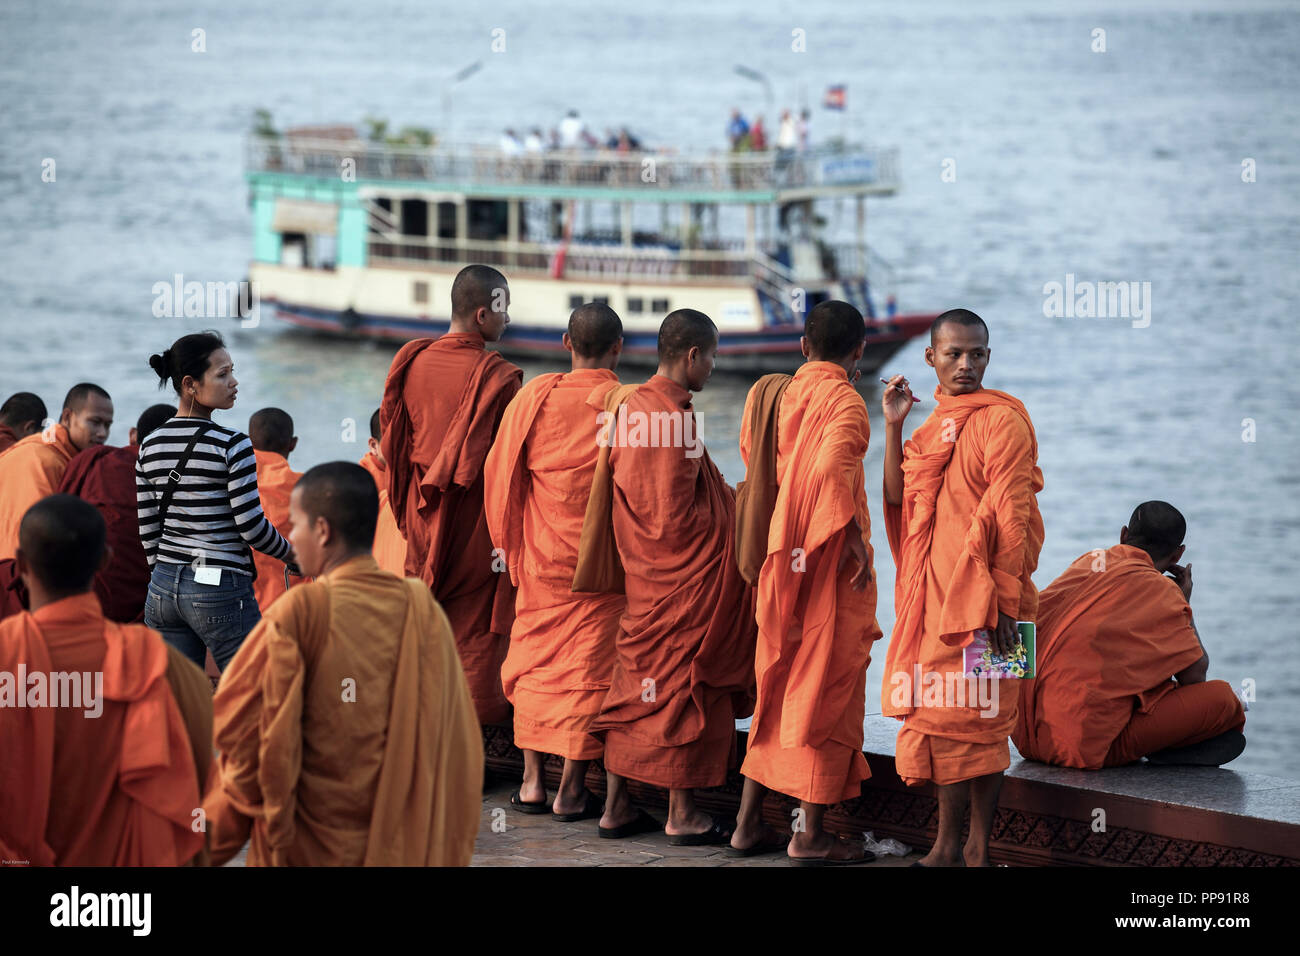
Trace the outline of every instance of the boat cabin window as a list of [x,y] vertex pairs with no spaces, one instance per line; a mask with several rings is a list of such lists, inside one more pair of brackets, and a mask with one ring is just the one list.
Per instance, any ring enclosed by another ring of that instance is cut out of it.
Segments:
[[607,306],[609,302],[609,296],[597,296],[592,299],[593,303]]
[[337,247],[336,237],[332,235],[311,235],[300,233],[285,232],[281,234],[281,251],[280,264],[290,268],[308,268],[332,270],[336,267]]
[[668,299],[664,298],[662,299],[656,299],[652,300],[651,312],[657,314],[666,314],[670,311]]
[[507,234],[507,202],[498,200],[472,200],[467,200],[468,238],[472,240],[494,240],[504,238]]
[[644,299],[640,297],[629,297],[627,300],[627,311],[630,313],[640,313],[644,312]]
[[402,235],[415,236],[428,236],[428,203],[421,199],[405,199],[401,201],[400,214],[400,230]]
[[584,298],[579,294],[575,294],[569,296],[569,306],[570,310],[576,309],[584,304]]
[[417,304],[427,304],[429,300],[429,285],[427,281],[417,280],[413,282],[412,294],[413,302]]

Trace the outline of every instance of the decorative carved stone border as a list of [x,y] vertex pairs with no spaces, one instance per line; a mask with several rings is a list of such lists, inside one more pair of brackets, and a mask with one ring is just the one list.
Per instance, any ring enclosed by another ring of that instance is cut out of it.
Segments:
[[[994,825],[990,852],[995,862],[1017,865],[1217,867],[1232,866],[1300,866],[1300,855],[1281,855],[1187,838],[1187,822],[1169,827],[1174,833],[1157,833],[1133,827],[1109,826],[1102,832],[1094,831],[1079,801],[1056,801],[1049,785],[1008,778]],[[915,847],[928,847],[936,836],[938,804],[931,787],[908,788],[896,775],[892,758],[876,754],[866,754],[872,773],[860,797],[833,807],[827,814],[827,825],[844,834],[871,830],[878,839],[891,836]],[[491,770],[514,776],[522,775],[523,759],[508,726],[492,726],[483,728],[486,763]],[[698,802],[705,810],[735,815],[744,779],[734,771],[723,786],[699,792]],[[765,801],[764,818],[778,827],[788,826],[796,801],[774,793]],[[666,791],[629,781],[629,792],[638,803],[666,808]],[[600,761],[593,761],[586,782],[597,795],[605,794],[605,771]],[[563,760],[550,756],[545,767],[549,786],[558,786]],[[1219,816],[1210,811],[1187,811],[1191,818]],[[738,748],[743,755],[746,736],[739,733]]]

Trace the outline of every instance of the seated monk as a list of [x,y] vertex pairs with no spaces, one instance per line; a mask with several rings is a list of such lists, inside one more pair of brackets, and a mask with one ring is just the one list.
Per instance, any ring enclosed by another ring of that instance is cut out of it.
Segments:
[[93,445],[76,455],[69,464],[58,489],[60,493],[73,494],[96,507],[106,522],[108,544],[114,556],[112,561],[95,576],[95,592],[108,619],[125,623],[142,621],[151,572],[139,536],[135,468],[140,443],[155,429],[176,414],[176,407],[159,403],[145,410],[129,433],[129,444],[121,449],[105,445]]
[[[600,710],[609,686],[619,621],[627,603],[621,593],[573,593],[579,542],[598,457],[596,418],[610,392],[619,386],[616,369],[622,346],[622,321],[606,304],[586,303],[573,311],[563,341],[573,363],[571,372],[542,374],[526,384],[507,408],[484,472],[485,513],[493,544],[503,554],[517,592],[509,649],[502,671],[503,690],[514,708],[514,742],[524,754],[524,780],[512,799],[514,809],[527,813],[552,812],[565,822],[600,816],[601,804],[584,786],[589,762],[601,756],[602,744],[588,730]],[[564,757],[562,779],[553,804],[548,803],[543,764],[546,753]]]
[[751,780],[799,800],[802,812],[786,853],[799,865],[854,864],[875,859],[860,843],[841,843],[823,827],[827,806],[860,796],[862,782],[871,776],[863,752],[866,674],[872,642],[882,636],[875,617],[876,596],[863,465],[871,432],[866,406],[855,387],[867,329],[860,311],[844,301],[825,301],[809,312],[800,346],[808,361],[792,376],[765,376],[749,392],[741,427],[740,448],[748,470],[737,523],[759,522],[758,482],[775,482],[776,497],[753,537],[756,551],[758,641],[756,655],[757,697],[742,774]]
[[382,431],[380,427],[380,412],[377,408],[370,420],[370,436],[368,440],[368,453],[358,462],[373,476],[379,495],[379,512],[373,554],[378,565],[384,570],[401,577],[405,576],[406,543],[395,519],[389,497],[389,471],[380,446]]
[[373,479],[355,463],[331,462],[308,470],[295,486],[290,499],[291,540],[297,565],[316,580],[292,588],[269,608],[225,670],[214,700],[219,779],[204,800],[214,864],[225,863],[251,838],[247,865],[468,865],[475,845],[482,798],[483,754],[480,730],[446,616],[421,581],[400,579],[378,568],[370,552],[379,507]]
[[72,388],[65,399],[59,423],[45,430],[23,438],[0,454],[0,560],[14,557],[17,547],[19,526],[26,511],[37,501],[55,492],[72,457],[89,446],[106,443],[113,420],[113,404],[107,392],[92,383],[81,383]]
[[[965,676],[964,649],[984,630],[995,653],[1008,656],[1017,645],[1017,621],[1034,621],[1039,600],[1032,578],[1045,533],[1035,497],[1043,486],[1032,422],[1022,403],[1007,393],[981,387],[991,355],[987,327],[976,313],[956,308],[935,318],[924,357],[937,374],[936,407],[903,446],[900,429],[914,402],[905,377],[893,375],[881,398],[886,426],[884,473],[884,521],[896,565],[895,618],[882,687],[882,713],[902,720],[895,756],[898,775],[909,785],[935,784],[939,806],[938,835],[933,848],[913,866],[989,866],[988,847],[1003,775],[1010,762],[1009,736],[1015,725],[1020,680]],[[971,826],[965,843],[960,839],[968,806]]]
[[[280,408],[263,408],[250,417],[248,432],[256,462],[257,484],[263,512],[279,533],[287,539],[290,529],[288,509],[290,495],[301,474],[289,467],[288,458],[298,444],[292,418]],[[252,551],[256,572],[253,589],[259,608],[264,612],[286,589],[285,564],[258,551]],[[301,578],[289,577],[290,587],[300,582]]]
[[1192,591],[1191,565],[1178,564],[1184,552],[1185,518],[1163,500],[1140,504],[1121,531],[1118,545],[1085,553],[1039,595],[1036,678],[1022,682],[1020,710],[1013,739],[1022,756],[1057,765],[1091,769],[1128,764],[1145,757],[1152,763],[1218,766],[1238,757],[1245,747],[1243,706],[1229,683],[1206,680],[1209,659],[1194,624],[1188,602]]
[[[735,495],[702,447],[690,393],[702,390],[712,371],[718,344],[717,326],[702,312],[682,308],[667,315],[658,331],[659,372],[632,393],[613,417],[596,421],[606,425],[612,486],[612,530],[624,576],[627,607],[620,624],[611,686],[601,713],[589,730],[603,738],[609,790],[599,832],[606,836],[626,836],[655,824],[633,808],[625,785],[628,778],[669,790],[669,813],[664,829],[673,845],[726,845],[735,827],[698,809],[693,789],[723,785],[737,758],[735,719],[752,713],[756,630],[753,591],[740,577],[735,550]],[[761,804],[762,788],[747,780],[742,813],[750,822]],[[591,544],[584,528],[583,548]]]
[[0,454],[18,441],[41,431],[47,412],[46,406],[39,396],[29,392],[19,392],[9,397],[0,407]]
[[509,289],[504,275],[487,265],[470,265],[459,271],[451,287],[451,328],[443,337],[411,341],[399,351],[390,368],[381,405],[382,453],[390,468],[390,501],[396,521],[407,542],[406,575],[423,579],[449,618],[480,721],[485,725],[503,722],[510,715],[500,676],[512,623],[514,594],[503,563],[494,556],[483,509],[483,466],[506,406],[522,385],[522,370],[485,348],[485,343],[499,341],[508,325]]
[[211,764],[211,695],[202,673],[150,628],[106,620],[91,586],[96,571],[112,559],[102,518],[93,506],[73,496],[59,494],[42,499],[26,511],[20,526],[17,566],[30,596],[30,610],[0,622],[0,826],[0,858],[49,866],[157,866],[207,862],[198,804]]

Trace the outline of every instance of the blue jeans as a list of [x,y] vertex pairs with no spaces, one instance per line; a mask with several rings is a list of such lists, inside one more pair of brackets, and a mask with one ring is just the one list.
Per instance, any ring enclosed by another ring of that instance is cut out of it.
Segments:
[[205,667],[207,650],[211,651],[218,668],[223,671],[238,650],[247,635],[262,618],[254,593],[251,576],[222,569],[220,585],[205,585],[194,581],[194,570],[191,566],[156,562],[153,569],[145,603],[144,624],[162,634],[165,640],[183,653],[201,669]]

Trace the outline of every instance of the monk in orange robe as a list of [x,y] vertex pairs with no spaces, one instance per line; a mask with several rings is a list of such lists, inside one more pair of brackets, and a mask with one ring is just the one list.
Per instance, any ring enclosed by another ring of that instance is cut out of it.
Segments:
[[373,552],[376,561],[382,569],[400,577],[405,577],[406,542],[399,528],[389,500],[389,471],[380,446],[382,431],[380,427],[380,412],[377,408],[370,420],[370,437],[368,441],[368,452],[358,463],[374,477],[378,492],[380,505]]
[[[263,408],[250,417],[248,434],[254,449],[258,489],[263,513],[286,540],[291,529],[288,512],[290,495],[301,474],[290,467],[288,458],[298,444],[292,417],[279,408]],[[260,610],[265,611],[286,589],[285,564],[254,550],[253,555],[256,572],[253,588]],[[289,587],[301,582],[302,578],[290,576]]]
[[93,445],[74,456],[63,476],[58,492],[77,496],[95,506],[105,520],[111,560],[95,577],[94,589],[107,619],[125,623],[142,621],[150,577],[150,570],[139,536],[135,469],[139,443],[155,429],[175,415],[176,407],[159,403],[145,410],[129,433],[129,444],[121,449],[105,445]]
[[1192,588],[1191,564],[1180,565],[1187,522],[1176,508],[1161,500],[1140,504],[1120,533],[1120,544],[1084,554],[1041,593],[1038,613],[1036,677],[1022,682],[1019,716],[1012,739],[1023,756],[1056,765],[1089,769],[1126,764],[1146,757],[1150,763],[1218,766],[1238,757],[1245,747],[1243,705],[1228,682],[1206,680],[1210,660],[1193,622],[1189,601]]
[[72,457],[84,449],[107,441],[113,418],[113,404],[107,392],[95,384],[82,383],[73,387],[66,397],[59,422],[42,432],[25,437],[0,454],[0,560],[14,557],[17,549],[19,525],[25,512],[37,501],[55,492]]
[[95,866],[164,866],[207,862],[198,801],[211,764],[211,696],[203,674],[155,632],[141,625],[113,623],[104,617],[91,585],[96,570],[108,560],[104,522],[93,506],[77,498],[61,494],[44,498],[27,511],[21,523],[17,563],[30,597],[30,609],[0,622],[0,795],[0,858],[40,865]]
[[[886,429],[884,488],[886,530],[897,568],[895,592],[896,619],[887,656],[882,693],[882,713],[903,720],[896,745],[896,770],[907,784],[933,783],[938,787],[939,833],[933,848],[915,865],[988,865],[988,844],[1003,773],[1010,763],[1008,737],[1016,722],[1018,680],[966,677],[962,650],[983,629],[994,652],[1008,656],[1017,644],[1017,621],[1035,621],[1039,597],[1031,579],[1044,536],[1036,498],[1043,485],[1032,423],[1022,403],[1006,393],[981,387],[990,356],[987,327],[975,313],[960,309],[944,312],[933,323],[925,361],[937,371],[936,408],[903,447],[900,428],[914,401],[904,376],[891,377],[882,398]],[[970,806],[970,833],[963,847],[960,837],[966,806]]]
[[214,701],[220,780],[204,799],[214,864],[224,863],[251,838],[248,865],[467,866],[471,859],[481,813],[483,760],[481,733],[447,619],[421,581],[400,579],[378,568],[370,552],[379,507],[372,477],[355,463],[333,462],[312,468],[300,479],[291,496],[291,539],[297,564],[315,580],[291,589],[270,607],[226,669]]
[[[584,594],[572,590],[583,523],[598,457],[596,417],[619,382],[615,373],[622,346],[622,321],[606,304],[588,303],[573,311],[562,341],[571,354],[571,372],[542,374],[525,385],[507,408],[486,465],[484,481],[486,516],[493,544],[504,554],[512,582],[518,588],[509,649],[502,671],[503,690],[514,708],[514,741],[524,754],[524,779],[511,804],[520,812],[552,812],[565,822],[600,816],[602,804],[584,786],[589,762],[602,755],[602,743],[588,731],[604,701],[613,668],[615,641],[626,600],[618,593]],[[546,753],[565,757],[561,782],[553,804],[548,802],[543,767]]]
[[0,454],[18,441],[41,431],[47,412],[45,404],[37,395],[27,392],[19,392],[9,397],[0,407]]
[[[792,376],[767,376],[750,390],[742,422],[739,445],[748,469],[746,487],[772,473],[778,488],[766,535],[757,583],[757,697],[742,774],[761,785],[799,799],[802,813],[786,853],[801,865],[852,864],[875,859],[860,843],[841,843],[822,825],[827,806],[857,797],[870,773],[862,752],[866,675],[872,643],[882,635],[875,618],[876,596],[863,465],[870,434],[867,408],[854,386],[867,332],[861,312],[846,302],[825,301],[810,310],[801,346],[808,361]],[[738,522],[757,519],[747,513],[756,498],[745,492]],[[777,401],[763,401],[772,382],[785,388]]]
[[[753,590],[740,578],[735,551],[735,496],[702,446],[690,394],[703,388],[711,373],[718,344],[716,325],[702,312],[682,308],[669,314],[658,331],[659,372],[633,392],[613,416],[603,419],[612,477],[612,528],[624,577],[627,605],[617,638],[615,665],[606,702],[591,731],[603,736],[609,789],[600,833],[620,837],[650,824],[631,806],[625,783],[628,778],[669,790],[669,813],[664,829],[673,845],[722,845],[730,843],[734,827],[699,810],[693,788],[721,786],[736,758],[735,718],[752,714],[756,630]],[[753,812],[753,792],[741,811]]]
[[483,508],[483,466],[505,409],[522,384],[522,370],[485,348],[485,342],[499,341],[508,323],[509,290],[504,275],[489,266],[473,265],[460,270],[452,285],[450,331],[441,337],[412,341],[399,351],[388,373],[381,410],[381,451],[390,468],[389,498],[399,529],[407,541],[406,574],[423,580],[448,616],[481,723],[501,723],[510,715],[500,676],[512,623],[514,594],[504,562],[493,550]]

